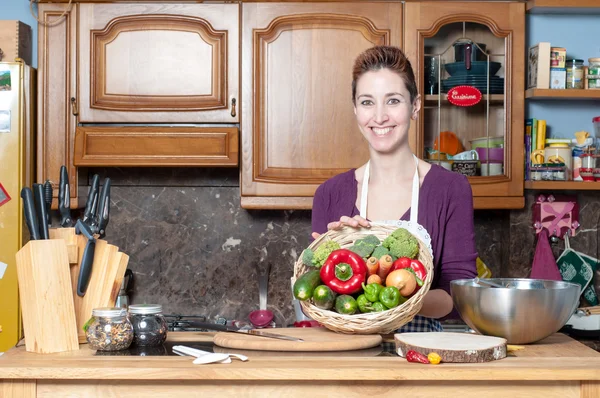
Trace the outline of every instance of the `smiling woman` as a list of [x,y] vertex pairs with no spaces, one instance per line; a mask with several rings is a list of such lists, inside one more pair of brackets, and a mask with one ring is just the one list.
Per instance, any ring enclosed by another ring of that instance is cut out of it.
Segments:
[[476,277],[476,253],[474,239],[472,191],[466,177],[420,160],[411,151],[408,138],[411,120],[416,120],[421,107],[421,101],[410,62],[399,48],[387,46],[376,46],[367,50],[357,57],[353,68],[352,99],[358,127],[369,144],[370,159],[365,165],[333,177],[321,185],[316,191],[313,204],[312,223],[314,239],[329,229],[338,229],[345,225],[369,227],[373,223],[391,224],[406,228],[429,246],[434,258],[434,279],[430,290],[424,298],[420,315],[403,327],[399,331],[442,331],[438,318],[458,317],[458,313],[452,311],[452,300],[450,294],[450,280]]

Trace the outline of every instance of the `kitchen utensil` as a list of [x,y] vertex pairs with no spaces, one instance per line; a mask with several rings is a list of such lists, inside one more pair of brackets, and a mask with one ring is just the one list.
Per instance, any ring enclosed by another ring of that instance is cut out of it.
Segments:
[[470,40],[461,40],[453,44],[454,49],[455,53],[455,62],[464,62],[466,69],[471,69],[471,63],[475,61],[487,61],[486,45],[482,43],[475,43]]
[[196,321],[189,322],[189,327],[200,328],[224,332],[229,332],[245,334],[261,337],[269,338],[286,340],[298,342],[302,342],[302,339],[290,336],[277,334],[276,333],[266,332],[262,330],[250,329],[239,329],[231,326],[209,323]]
[[268,263],[266,271],[259,271],[259,275],[258,279],[259,285],[259,310],[252,311],[249,315],[249,320],[255,327],[259,328],[267,326],[271,323],[274,317],[273,312],[267,309],[268,282],[269,278],[270,270],[271,265]]
[[558,281],[506,278],[491,278],[487,281],[501,285],[509,284],[512,288],[491,288],[477,284],[474,279],[464,279],[451,281],[451,292],[454,304],[463,319],[471,328],[484,335],[502,337],[507,339],[508,344],[526,344],[538,341],[558,331],[567,321],[574,311],[579,301],[580,286],[573,283]]
[[[224,363],[231,363],[231,358],[235,358],[245,362],[248,361],[248,357],[244,355],[232,353],[218,352],[210,353],[210,352],[197,349],[181,345],[177,345],[172,347],[173,352],[179,355],[186,355],[193,356],[197,358],[193,363],[196,364],[200,364],[216,362],[217,358],[223,358],[217,362]],[[211,356],[208,359],[207,356]]]
[[[476,77],[481,77],[486,78],[488,75],[488,63],[486,59],[482,61],[471,61],[471,68],[467,69],[464,61],[458,62],[448,63],[444,64],[445,70],[453,77],[471,76]],[[501,67],[501,63],[497,62],[489,62],[489,73],[490,77],[494,77]]]
[[44,189],[43,184],[34,184],[34,199],[36,207],[36,212],[38,216],[38,220],[40,231],[40,235],[42,239],[49,239],[48,222],[46,210],[46,206],[44,194]]
[[44,197],[47,219],[47,223],[50,228],[51,225],[51,219],[50,215],[51,207],[53,196],[53,189],[50,180],[46,180],[43,186]]
[[199,364],[220,363],[231,363],[231,359],[228,354],[220,353],[211,353],[204,355],[193,360],[193,364]]
[[504,163],[504,148],[491,148],[479,147],[474,150],[477,152],[479,160],[486,163]]
[[88,240],[82,258],[78,280],[77,294],[81,297],[85,295],[89,281],[91,275],[94,257],[96,241],[88,225],[83,223],[82,220],[78,220],[75,229],[77,234],[83,234]]
[[280,328],[270,329],[275,333],[304,340],[302,342],[274,339],[266,339],[255,336],[247,336],[235,333],[216,333],[213,339],[214,344],[219,346],[233,349],[275,351],[285,351],[326,352],[356,350],[371,348],[380,345],[383,341],[381,335],[377,334],[365,335],[336,333],[322,327],[313,327],[309,328]]
[[475,277],[477,278],[474,278],[474,283],[477,284],[491,287],[500,288],[507,288],[511,286],[507,285],[503,285],[495,283],[485,279],[480,279],[479,277]]
[[95,226],[96,226],[95,231],[101,239],[105,237],[106,228],[108,224],[109,220],[110,202],[110,193],[111,181],[109,178],[105,178],[98,204],[98,212],[96,221]]
[[62,218],[60,224],[63,227],[69,227],[73,226],[73,221],[71,217],[70,210],[70,192],[68,172],[67,171],[66,166],[62,165],[60,171],[59,183],[58,202],[58,207]]
[[93,174],[92,181],[89,189],[83,216],[82,221],[88,225],[92,225],[94,217],[97,211],[98,203],[99,181],[99,174]]
[[40,238],[38,220],[36,212],[35,207],[32,190],[28,187],[23,187],[20,195],[23,200],[23,204],[25,220],[30,233],[30,240],[39,240]]
[[499,148],[504,146],[504,136],[495,136],[491,137],[483,136],[485,137],[480,137],[470,140],[471,149],[484,148]]
[[127,269],[125,272],[119,293],[116,300],[115,307],[123,308],[127,308],[129,304],[129,300],[128,293],[129,287],[133,280],[133,273],[131,269]]
[[441,152],[446,153],[450,155],[455,155],[463,150],[462,144],[458,138],[453,132],[449,131],[442,131],[439,135],[434,142],[434,149],[438,150]]
[[404,358],[409,350],[413,350],[426,355],[433,351],[441,357],[442,362],[475,363],[486,362],[501,359],[506,357],[507,349],[507,341],[503,338],[484,336],[467,333],[429,332],[419,332],[417,333],[399,333],[394,335],[394,339],[398,355]]

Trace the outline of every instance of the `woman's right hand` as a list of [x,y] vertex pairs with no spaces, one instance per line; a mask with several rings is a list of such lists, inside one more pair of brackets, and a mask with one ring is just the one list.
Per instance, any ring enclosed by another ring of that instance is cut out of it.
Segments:
[[[353,216],[355,217],[342,216],[339,221],[330,222],[327,226],[328,230],[335,230],[340,229],[345,226],[350,226],[356,228],[361,227],[370,228],[371,225],[369,221],[359,215]],[[320,235],[319,233],[313,231],[312,235],[313,239],[317,239]]]

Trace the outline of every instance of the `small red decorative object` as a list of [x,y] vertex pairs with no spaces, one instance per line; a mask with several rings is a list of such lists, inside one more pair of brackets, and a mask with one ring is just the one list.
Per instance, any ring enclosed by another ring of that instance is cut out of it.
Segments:
[[472,106],[480,102],[482,98],[482,94],[476,87],[464,85],[460,85],[462,86],[457,86],[449,90],[447,96],[449,102],[457,106],[467,107]]

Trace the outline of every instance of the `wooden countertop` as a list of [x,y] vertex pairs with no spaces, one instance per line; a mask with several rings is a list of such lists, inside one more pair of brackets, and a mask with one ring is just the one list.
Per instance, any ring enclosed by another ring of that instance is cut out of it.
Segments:
[[[320,356],[259,352],[247,362],[234,361],[229,364],[193,365],[191,357],[163,356],[97,356],[85,345],[79,346],[81,350],[47,355],[26,352],[24,346],[13,348],[0,357],[0,379],[68,379],[75,380],[92,379],[115,380],[318,380],[437,380],[474,380],[552,380],[600,380],[600,353],[562,334],[556,334],[538,343],[526,345],[524,349],[510,353],[506,359],[480,364],[455,364],[425,365],[409,363],[401,357],[391,356],[359,357],[345,352],[343,356],[334,352]],[[174,332],[169,334],[169,342],[212,342],[213,333]]]

